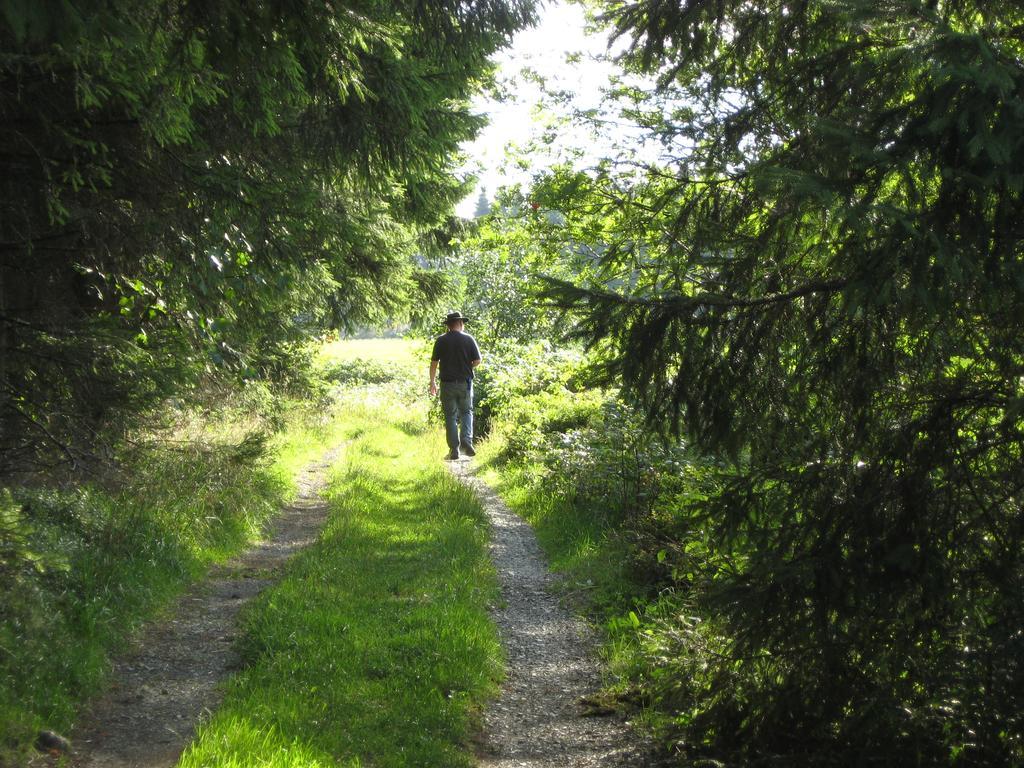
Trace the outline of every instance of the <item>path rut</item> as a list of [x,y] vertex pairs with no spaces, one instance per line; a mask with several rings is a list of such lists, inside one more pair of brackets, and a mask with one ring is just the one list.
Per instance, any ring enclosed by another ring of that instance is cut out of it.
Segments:
[[237,621],[240,608],[275,580],[275,573],[297,552],[315,541],[327,517],[327,503],[319,495],[325,484],[325,472],[341,451],[340,445],[303,470],[299,479],[299,495],[274,520],[265,540],[236,558],[211,570],[207,579],[187,590],[170,612],[171,618],[155,622],[138,636],[126,654],[114,662],[111,688],[84,713],[70,737],[74,750],[69,764],[78,768],[165,768],[175,765],[199,725],[221,700],[221,684],[240,663],[233,644],[238,636]]
[[[338,447],[302,471],[299,497],[278,515],[266,540],[237,558],[213,569],[208,577],[181,597],[167,618],[144,630],[124,655],[115,662],[110,689],[82,716],[71,737],[75,749],[69,764],[77,768],[169,768],[175,765],[200,725],[221,699],[221,685],[240,663],[234,648],[239,609],[273,582],[277,571],[297,552],[315,541],[327,517],[327,503],[320,497],[326,470],[341,451]],[[601,689],[594,634],[555,597],[555,582],[529,524],[510,511],[493,490],[474,475],[469,462],[451,462],[452,472],[478,495],[492,525],[491,553],[501,582],[503,604],[494,611],[508,660],[508,673],[498,698],[484,715],[484,731],[479,744],[480,768],[621,768],[651,764],[649,746],[617,715],[594,717],[581,700]],[[51,763],[49,758],[40,758],[36,765]]]
[[649,747],[618,715],[592,716],[580,700],[601,690],[600,672],[595,659],[596,641],[590,629],[558,601],[553,591],[556,579],[548,568],[531,526],[506,506],[493,489],[473,474],[469,461],[451,463],[451,471],[478,495],[492,525],[491,553],[500,578],[503,604],[493,612],[507,656],[507,673],[499,697],[485,714],[480,759],[480,768],[618,768],[651,764]]

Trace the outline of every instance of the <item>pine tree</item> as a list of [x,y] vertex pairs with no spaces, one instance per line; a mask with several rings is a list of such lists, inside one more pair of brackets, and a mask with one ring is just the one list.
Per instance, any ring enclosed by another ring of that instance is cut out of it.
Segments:
[[716,557],[680,561],[681,584],[716,622],[697,630],[685,625],[659,679],[689,753],[737,764],[1011,765],[1023,762],[1024,514],[1024,254],[1020,237],[1024,211],[1024,11],[1012,4],[967,0],[948,2],[784,2],[772,7],[739,1],[608,3],[607,21],[631,44],[623,65],[658,76],[656,102],[632,88],[625,93],[673,158],[638,175],[559,173],[539,188],[571,213],[574,235],[605,246],[593,283],[549,282],[547,299],[576,318],[575,334],[606,352],[608,369],[645,405],[653,426],[679,431],[719,467],[695,484],[682,527],[715,532]]
[[487,196],[487,192],[486,187],[481,187],[474,212],[473,218],[481,218],[489,214],[491,210],[491,206]]
[[174,4],[101,0],[82,13],[77,4],[4,3],[0,10],[0,189],[0,471],[30,463],[81,458],[97,440],[97,430],[204,376],[287,378],[296,343],[317,326],[362,323],[399,313],[413,295],[433,284],[413,267],[412,255],[437,242],[466,186],[452,172],[451,157],[482,124],[469,110],[469,97],[490,74],[489,55],[532,19],[532,0],[510,0],[469,6],[458,1],[361,3],[358,14],[346,4],[192,1]]

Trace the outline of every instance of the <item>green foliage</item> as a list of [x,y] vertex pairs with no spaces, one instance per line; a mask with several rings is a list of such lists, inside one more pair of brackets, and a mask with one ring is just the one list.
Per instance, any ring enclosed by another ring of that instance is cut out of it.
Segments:
[[[713,468],[680,444],[666,444],[645,427],[643,415],[612,391],[585,386],[576,371],[571,390],[562,385],[563,372],[553,372],[541,383],[524,375],[517,392],[514,375],[507,378],[502,407],[493,414],[491,436],[481,447],[477,459],[510,506],[533,525],[552,567],[564,574],[563,587],[605,626],[604,652],[609,662],[609,701],[646,707],[632,715],[656,729],[659,735],[671,740],[675,721],[661,713],[678,711],[678,696],[697,684],[723,645],[720,634],[682,654],[673,646],[673,655],[657,652],[679,634],[674,622],[682,618],[706,631],[709,618],[694,605],[694,594],[717,570],[735,566],[728,554],[714,546],[711,527],[695,528],[686,512],[688,503],[709,492],[709,476]],[[694,670],[683,670],[683,660],[693,663]],[[523,361],[524,372],[535,370],[531,363]]]
[[651,607],[646,686],[668,716],[665,737],[678,745],[681,759],[756,765],[942,764],[962,766],[1015,764],[1024,760],[1020,702],[1024,571],[1021,497],[1024,268],[1017,231],[1024,212],[1024,84],[1019,7],[985,2],[887,3],[847,0],[825,3],[607,3],[607,19],[630,46],[622,64],[658,78],[657,94],[622,87],[623,109],[663,151],[657,164],[626,156],[587,172],[558,168],[530,194],[542,206],[558,206],[567,221],[531,223],[535,243],[561,235],[561,248],[594,255],[578,279],[555,274],[546,299],[575,322],[573,332],[603,360],[605,378],[642,406],[651,430],[683,436],[702,459],[679,468],[676,499],[663,496],[648,514],[671,508],[674,521],[662,564],[679,574],[664,605]]
[[578,273],[581,265],[580,259],[560,245],[559,233],[536,226],[541,221],[557,220],[553,211],[535,211],[518,190],[504,190],[490,213],[477,219],[454,238],[452,244],[453,253],[445,259],[442,272],[449,280],[448,297],[449,306],[457,306],[473,320],[468,329],[483,347],[496,348],[512,342],[527,344],[535,340],[551,338],[556,335],[557,317],[536,302],[537,273],[570,276]]
[[531,417],[528,402],[530,398],[541,398],[553,393],[565,392],[567,386],[575,386],[575,381],[581,373],[581,356],[572,350],[558,349],[545,341],[521,342],[506,342],[482,352],[487,360],[475,371],[474,388],[475,409],[474,430],[481,437],[489,432],[492,418],[512,410],[521,414],[521,419],[538,424],[539,412]]
[[320,358],[320,375],[333,385],[335,395],[348,397],[355,391],[365,403],[383,401],[411,403],[425,396],[429,350],[423,349],[423,342],[410,340],[378,339],[343,340],[324,346]]
[[323,326],[350,327],[406,316],[414,297],[436,298],[437,285],[413,264],[415,254],[445,248],[452,206],[467,186],[452,173],[458,144],[475,133],[481,121],[469,112],[468,98],[490,76],[488,57],[532,17],[532,0],[480,4],[373,2],[354,9],[318,3],[163,2],[24,3],[9,0],[0,5],[0,215],[0,472],[63,463],[82,463],[98,437],[115,442],[119,422],[170,393],[185,393],[200,378],[278,380],[294,375],[299,341]]
[[328,367],[325,373],[327,380],[342,386],[349,386],[367,384],[382,384],[394,381],[400,375],[389,366],[379,362],[356,359],[348,361],[339,361]]
[[24,506],[17,501],[8,488],[0,488],[0,582],[15,590],[21,588],[27,580],[51,570],[67,570],[67,562],[60,554],[39,549],[35,541],[37,537],[36,527],[26,514]]
[[[646,428],[641,413],[620,398],[616,391],[587,386],[585,359],[578,353],[553,354],[539,345],[519,359],[501,364],[482,402],[488,407],[491,430],[483,455],[486,462],[503,468],[503,473],[517,476],[516,485],[528,487],[528,494],[556,500],[561,513],[588,515],[597,531],[622,533],[630,536],[653,532],[660,515],[672,516],[674,508],[664,503],[688,487],[679,476],[694,469],[695,461],[682,444],[666,445]],[[543,355],[544,364],[538,363],[537,355]]]

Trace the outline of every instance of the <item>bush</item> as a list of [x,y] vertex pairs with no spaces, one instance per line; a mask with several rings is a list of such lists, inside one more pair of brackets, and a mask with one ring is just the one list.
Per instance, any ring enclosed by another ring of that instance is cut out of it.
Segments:
[[395,371],[393,367],[377,361],[360,359],[333,361],[324,368],[324,378],[331,383],[342,386],[359,386],[369,384],[385,384],[390,383],[400,378],[401,373]]
[[506,411],[523,407],[523,399],[543,393],[563,391],[572,392],[580,391],[579,378],[582,372],[583,354],[574,350],[556,349],[548,341],[538,341],[531,344],[496,348],[484,352],[486,362],[477,369],[474,382],[475,418],[475,432],[483,437],[491,430],[492,420]]

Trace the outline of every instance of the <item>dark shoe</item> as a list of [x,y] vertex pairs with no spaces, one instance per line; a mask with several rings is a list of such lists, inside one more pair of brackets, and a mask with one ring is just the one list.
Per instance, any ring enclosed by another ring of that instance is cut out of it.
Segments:
[[470,444],[466,443],[462,443],[461,448],[462,452],[467,456],[472,457],[476,455],[474,447]]
[[459,451],[457,449],[453,449],[446,455],[445,460],[450,461],[456,461],[460,459]]

